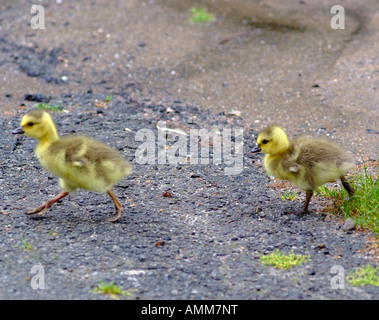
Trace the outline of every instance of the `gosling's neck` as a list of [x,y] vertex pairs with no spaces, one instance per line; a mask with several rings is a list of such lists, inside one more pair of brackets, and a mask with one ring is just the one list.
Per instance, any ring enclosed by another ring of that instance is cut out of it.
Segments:
[[264,165],[267,171],[271,173],[273,175],[277,177],[278,177],[279,174],[277,170],[277,161],[281,159],[285,153],[289,150],[290,146],[290,143],[287,137],[285,135],[280,141],[276,143],[270,151],[270,152],[265,155],[264,160]]
[[276,143],[271,150],[271,151],[269,154],[270,156],[275,157],[280,156],[286,152],[287,152],[290,147],[290,143],[287,137],[288,136],[282,136],[280,140],[276,142]]
[[49,123],[46,127],[46,129],[44,135],[43,135],[37,139],[38,141],[37,150],[41,150],[46,148],[52,143],[58,140],[59,139],[59,135],[57,130],[54,124],[53,123]]

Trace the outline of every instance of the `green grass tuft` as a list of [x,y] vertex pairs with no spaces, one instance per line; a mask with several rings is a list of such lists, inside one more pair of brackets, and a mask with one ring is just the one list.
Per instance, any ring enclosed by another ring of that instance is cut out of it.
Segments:
[[358,268],[355,272],[348,275],[347,280],[352,286],[363,286],[368,285],[379,286],[379,270],[369,265],[365,266],[367,267],[362,267]]
[[261,259],[261,260],[265,265],[266,266],[271,265],[279,269],[288,269],[294,266],[300,265],[304,262],[306,262],[310,261],[310,256],[308,255],[296,255],[292,252],[287,255],[283,253],[278,250],[277,250],[271,254],[267,255],[262,254]]
[[52,111],[61,111],[63,110],[62,105],[54,106],[56,105],[51,105],[47,103],[40,103],[39,105],[38,103],[38,108],[41,109],[46,109]]
[[336,214],[344,213],[345,218],[352,218],[360,227],[373,231],[379,238],[379,184],[376,173],[376,177],[367,170],[365,166],[362,173],[358,173],[354,175],[349,179],[355,191],[354,196],[350,197],[344,188],[338,189],[330,188],[327,186],[320,187],[317,194],[333,199]]
[[113,298],[117,298],[118,295],[132,295],[128,292],[124,291],[119,287],[112,282],[109,283],[105,283],[104,281],[101,281],[98,286],[91,291],[92,292],[94,293],[107,294],[111,295]]
[[33,247],[31,243],[29,243],[25,240],[21,241],[23,242],[23,249],[28,250],[33,250]]
[[216,20],[215,14],[208,12],[207,8],[192,7],[190,10],[192,15],[189,19],[190,22],[199,23],[212,22]]
[[297,199],[298,198],[298,194],[295,191],[291,190],[287,185],[287,187],[284,192],[280,197],[285,200],[288,200],[293,201]]

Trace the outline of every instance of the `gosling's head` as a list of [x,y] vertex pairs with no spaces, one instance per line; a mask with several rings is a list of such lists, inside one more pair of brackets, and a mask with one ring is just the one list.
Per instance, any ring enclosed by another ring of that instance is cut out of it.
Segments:
[[278,155],[286,151],[289,147],[289,142],[286,134],[284,130],[277,126],[273,126],[267,128],[263,130],[258,134],[257,141],[257,146],[252,151],[253,153],[260,152],[267,154],[274,155],[272,156]]
[[36,139],[40,139],[44,137],[49,134],[56,134],[56,131],[54,123],[51,117],[47,112],[40,110],[34,110],[24,115],[22,119],[20,124],[21,126],[16,129],[12,131],[12,134],[24,134],[28,136]]

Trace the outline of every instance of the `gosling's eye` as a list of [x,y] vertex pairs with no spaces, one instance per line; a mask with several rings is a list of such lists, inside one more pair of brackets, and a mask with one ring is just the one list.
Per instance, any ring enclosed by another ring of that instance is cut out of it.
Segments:
[[267,144],[269,141],[265,139],[261,142],[264,144]]
[[30,127],[31,127],[35,124],[33,122],[29,122],[28,125]]

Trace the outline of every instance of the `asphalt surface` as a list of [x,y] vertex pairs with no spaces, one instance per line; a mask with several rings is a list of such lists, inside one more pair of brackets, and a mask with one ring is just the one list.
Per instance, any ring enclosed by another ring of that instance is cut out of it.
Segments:
[[[176,40],[160,52],[154,44],[152,35],[135,33],[130,37],[115,36],[118,25],[112,25],[109,33],[93,15],[91,19],[74,20],[79,8],[69,1],[58,4],[52,1],[48,7],[56,22],[47,26],[60,32],[42,34],[29,29],[30,9],[25,11],[26,1],[6,1],[1,8],[2,27],[0,37],[0,67],[3,74],[2,97],[0,172],[0,299],[112,299],[111,296],[93,292],[100,282],[113,282],[128,293],[118,298],[127,299],[379,299],[379,289],[373,286],[353,287],[346,283],[345,289],[332,289],[333,266],[342,266],[347,274],[366,264],[377,265],[376,252],[371,250],[372,234],[360,230],[342,231],[343,219],[329,215],[318,201],[310,202],[311,213],[300,217],[286,213],[293,208],[301,209],[303,197],[294,202],[283,200],[262,168],[261,156],[249,154],[259,127],[267,123],[269,118],[256,118],[258,125],[236,107],[213,109],[193,101],[172,86],[174,82],[186,83],[170,67],[170,60],[165,60],[165,55],[175,50]],[[61,134],[83,133],[102,141],[119,150],[134,166],[133,174],[116,185],[115,191],[125,208],[125,213],[118,223],[112,224],[103,220],[113,214],[113,204],[109,196],[80,190],[58,203],[42,217],[25,216],[26,208],[36,206],[59,192],[58,179],[41,168],[33,152],[36,142],[29,138],[12,136],[11,131],[18,126],[23,114],[43,101],[64,110],[53,114]],[[164,120],[171,128],[225,131],[243,129],[243,165],[239,174],[227,175],[225,170],[233,166],[224,157],[219,165],[215,163],[211,143],[209,164],[190,164],[187,156],[177,164],[161,163],[157,157],[149,164],[143,164],[136,157],[136,152],[143,142],[135,139],[140,130],[150,130],[155,140],[155,152],[173,149],[174,142],[168,142],[169,148],[159,138],[157,122]],[[265,267],[260,257],[277,250],[310,256],[310,261],[288,270]],[[360,139],[355,152],[362,151],[369,158],[375,158],[375,145],[364,148],[377,137],[370,118],[359,130],[366,131],[369,140]],[[130,21],[130,28],[142,28],[156,8],[144,16],[148,3],[138,7],[133,1],[130,11],[138,12],[143,19]],[[333,135],[342,142],[347,125],[342,120],[338,127],[315,128],[313,133]],[[162,17],[155,16],[155,22],[162,27],[156,30],[164,39],[171,24],[161,25],[161,19],[183,19],[184,13],[176,17],[171,11],[160,10]],[[35,265],[44,267],[45,289],[32,289]],[[83,0],[82,9],[88,12],[109,13],[106,7],[96,10],[96,5]],[[186,24],[181,31],[188,36],[199,33]],[[155,63],[148,51],[158,55],[164,66]],[[309,127],[304,121],[297,130]],[[75,27],[70,34],[67,29],[73,23]],[[162,79],[162,86],[157,86],[157,79]]]
[[[197,108],[177,103],[172,103],[167,113],[167,107],[135,102],[125,97],[117,96],[104,107],[95,107],[107,96],[85,95],[62,99],[70,112],[55,112],[54,116],[61,133],[86,133],[117,148],[135,167],[134,173],[116,186],[115,190],[126,210],[119,222],[114,224],[103,221],[114,211],[112,201],[105,195],[79,191],[53,207],[44,217],[33,217],[24,215],[26,208],[36,206],[59,192],[56,178],[42,169],[33,153],[34,142],[28,138],[17,138],[11,135],[11,130],[18,125],[18,117],[2,121],[1,186],[2,197],[0,278],[2,299],[102,299],[108,297],[90,292],[102,281],[115,283],[131,294],[121,299],[366,299],[378,297],[378,288],[368,286],[356,289],[347,285],[345,290],[331,289],[331,268],[335,265],[343,266],[346,272],[373,262],[367,249],[368,233],[343,231],[341,221],[315,211],[301,217],[284,213],[293,207],[299,210],[303,203],[280,200],[278,192],[267,186],[269,179],[247,154],[254,142],[249,138],[251,132],[245,131],[244,162],[242,173],[230,176],[225,174],[226,163],[205,165],[190,165],[186,162],[175,165],[165,164],[138,165],[134,153],[141,143],[133,138],[140,128],[150,129],[158,137],[155,121],[175,118],[177,126],[196,127],[212,126],[243,128],[243,120],[234,117],[221,120],[219,116]],[[260,256],[277,250],[310,255],[311,261],[287,271],[263,266]],[[33,265],[43,265],[45,272],[45,289],[32,290]]]

